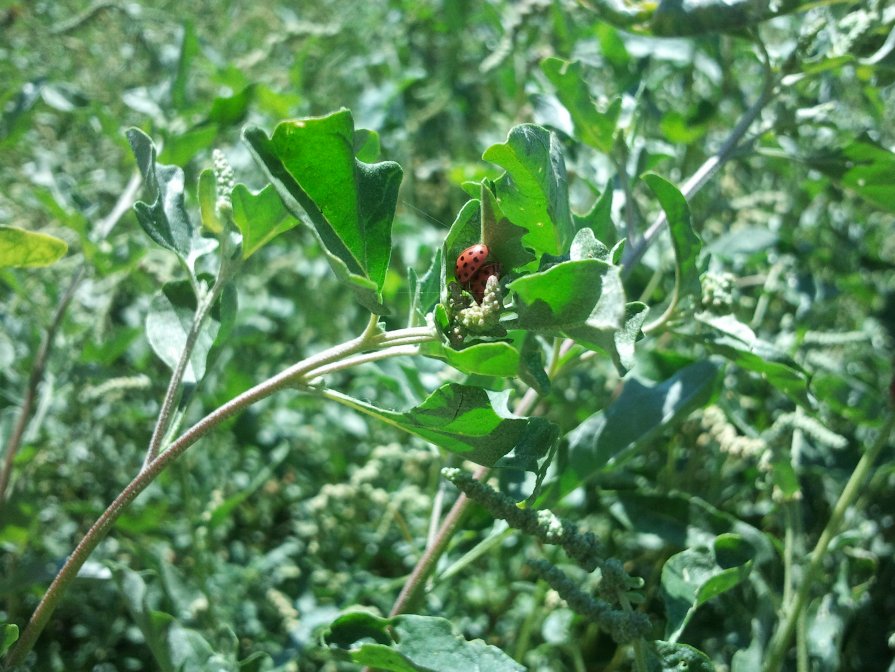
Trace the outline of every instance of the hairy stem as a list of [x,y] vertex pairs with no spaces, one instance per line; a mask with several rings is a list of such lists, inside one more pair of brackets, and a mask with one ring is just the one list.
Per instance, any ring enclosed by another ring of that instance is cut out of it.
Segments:
[[871,472],[879,455],[887,444],[895,424],[895,413],[890,412],[874,443],[863,454],[853,472],[835,505],[828,521],[813,551],[790,604],[784,605],[782,617],[771,640],[769,651],[763,668],[764,672],[776,672],[781,669],[797,623],[806,608],[810,589],[819,583],[818,577],[831,541],[839,531],[846,513],[860,494],[864,483]]
[[146,469],[151,462],[157,458],[162,447],[163,440],[169,428],[174,408],[185,372],[206,319],[223,290],[226,279],[219,277],[210,291],[204,296],[199,296],[196,311],[179,360],[171,376],[146,454],[142,468]]

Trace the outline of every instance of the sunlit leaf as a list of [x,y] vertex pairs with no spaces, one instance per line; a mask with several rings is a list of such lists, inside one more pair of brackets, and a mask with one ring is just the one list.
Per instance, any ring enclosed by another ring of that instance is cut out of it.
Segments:
[[51,265],[63,257],[68,249],[67,243],[61,239],[45,233],[28,231],[17,227],[0,225],[0,267],[37,267]]
[[327,390],[327,395],[348,406],[426,440],[465,459],[490,467],[525,439],[530,433],[540,431],[543,425],[551,425],[546,419],[538,417],[517,417],[506,408],[508,392],[492,392],[479,387],[449,383],[439,388],[418,406],[406,412],[388,411],[332,390]]
[[692,296],[698,302],[701,296],[700,274],[697,262],[701,250],[702,242],[693,230],[689,207],[683,195],[674,185],[655,173],[648,173],[641,177],[656,196],[666,214],[675,254],[675,270],[679,297]]
[[252,152],[292,214],[300,218],[306,215],[310,220],[338,278],[350,287],[361,304],[379,315],[387,312],[380,299],[391,252],[391,229],[402,172],[398,164],[391,162],[368,164],[357,160],[354,154],[355,131],[351,113],[346,109],[324,117],[310,118],[279,123],[270,139],[261,129],[250,127],[243,132]]
[[556,136],[540,126],[524,124],[511,129],[506,143],[493,145],[485,151],[483,158],[502,167],[507,172],[494,181],[498,205],[511,222],[528,230],[522,243],[539,255],[544,253],[556,255],[564,253],[573,231],[568,196],[568,181],[561,147]]
[[244,184],[236,184],[231,193],[231,199],[233,211],[233,220],[242,234],[242,254],[244,259],[248,258],[272,239],[298,225],[299,221],[289,213],[273,186],[269,185],[257,193],[250,191]]

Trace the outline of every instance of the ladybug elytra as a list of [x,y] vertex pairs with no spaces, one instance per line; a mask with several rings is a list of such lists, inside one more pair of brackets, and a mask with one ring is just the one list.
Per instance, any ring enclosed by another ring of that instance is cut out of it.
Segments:
[[489,249],[487,245],[479,243],[469,247],[461,252],[457,259],[455,269],[455,277],[462,285],[466,285],[485,263],[489,253]]

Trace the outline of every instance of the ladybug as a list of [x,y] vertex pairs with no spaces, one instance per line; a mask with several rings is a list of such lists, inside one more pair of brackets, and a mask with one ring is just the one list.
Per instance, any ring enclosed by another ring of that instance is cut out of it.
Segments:
[[499,277],[501,269],[499,263],[488,263],[480,268],[471,279],[469,283],[469,290],[472,294],[478,304],[482,303],[488,279],[491,277]]
[[483,266],[489,254],[489,249],[487,245],[480,243],[472,246],[462,251],[457,259],[455,269],[455,277],[461,285],[467,285],[473,277]]

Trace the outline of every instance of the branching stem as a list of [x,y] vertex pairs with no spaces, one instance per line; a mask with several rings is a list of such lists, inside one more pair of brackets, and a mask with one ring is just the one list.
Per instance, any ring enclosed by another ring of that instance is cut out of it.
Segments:
[[[415,339],[419,342],[436,338],[434,330],[426,328],[381,332],[377,318],[374,314],[361,336],[326,350],[293,365],[235,397],[200,420],[169,445],[166,450],[150,461],[124,489],[93,525],[66,561],[41,600],[27,625],[5,661],[7,667],[12,668],[21,664],[32,649],[66,590],[90,555],[109,532],[116,520],[131,502],[164,470],[202,437],[225,420],[278,391],[291,386],[304,386],[313,378],[325,373],[343,369],[349,360],[354,365],[387,357],[411,354],[417,346],[406,344],[409,339]],[[356,356],[370,350],[369,356]],[[393,347],[393,341],[402,344]]]

